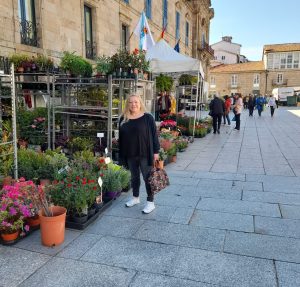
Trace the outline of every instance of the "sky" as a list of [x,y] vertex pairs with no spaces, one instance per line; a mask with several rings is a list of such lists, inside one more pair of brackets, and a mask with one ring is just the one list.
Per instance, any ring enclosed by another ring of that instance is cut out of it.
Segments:
[[263,46],[269,44],[292,43],[300,43],[300,0],[211,0],[212,8],[214,8],[214,17],[211,21],[210,26],[210,45],[220,41],[222,36],[232,36],[232,42],[237,43],[242,45],[241,50],[241,54],[246,56],[250,61],[258,61],[262,59]]

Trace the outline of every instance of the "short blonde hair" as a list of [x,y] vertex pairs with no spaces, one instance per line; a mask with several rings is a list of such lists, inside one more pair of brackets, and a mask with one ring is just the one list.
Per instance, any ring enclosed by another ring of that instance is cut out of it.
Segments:
[[128,97],[125,102],[125,105],[123,111],[123,115],[122,113],[125,122],[126,121],[129,119],[130,112],[129,107],[129,102],[132,97],[136,97],[139,101],[140,105],[140,112],[142,113],[146,112],[146,109],[144,104],[140,96],[132,94],[133,95],[128,96]]

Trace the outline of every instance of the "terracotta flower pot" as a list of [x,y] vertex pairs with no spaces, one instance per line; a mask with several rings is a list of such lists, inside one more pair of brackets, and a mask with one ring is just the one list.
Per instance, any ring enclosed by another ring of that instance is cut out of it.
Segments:
[[51,247],[54,246],[61,244],[64,240],[65,230],[66,212],[66,208],[58,206],[52,206],[51,209],[53,213],[53,216],[49,217],[45,216],[45,214],[43,210],[39,211],[40,220],[41,240],[43,245]]
[[20,231],[18,229],[18,231],[11,233],[1,233],[1,238],[2,236],[3,241],[8,242],[16,240],[18,238],[19,234]]
[[158,162],[158,166],[160,169],[164,169],[164,161],[163,160],[159,160]]
[[26,219],[30,227],[35,228],[33,227],[38,227],[40,224],[40,220],[39,215],[35,215],[35,216],[30,217]]
[[171,160],[173,161],[171,162],[176,162],[177,158],[177,156],[175,155],[173,155]]

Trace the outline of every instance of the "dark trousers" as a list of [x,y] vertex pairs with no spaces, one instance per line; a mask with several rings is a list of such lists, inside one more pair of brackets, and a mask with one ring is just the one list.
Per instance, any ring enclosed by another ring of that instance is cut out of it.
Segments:
[[253,116],[253,112],[254,108],[253,106],[250,107],[249,105],[249,116]]
[[275,109],[274,110],[274,106],[270,106],[271,116],[272,117],[273,117]]
[[236,114],[235,117],[236,121],[236,125],[235,129],[240,130],[240,115],[242,114]]
[[216,114],[218,115],[213,115],[213,128],[214,132],[215,132],[220,129],[222,118],[222,114]]
[[133,191],[133,196],[135,197],[139,197],[140,179],[140,172],[141,170],[142,174],[144,180],[147,193],[147,201],[149,201],[153,202],[154,200],[154,194],[151,190],[148,180],[152,166],[150,166],[149,167],[147,158],[133,157],[135,158],[128,158],[128,166],[131,173],[131,184]]
[[223,116],[223,120],[224,124],[226,124],[226,120],[227,118],[227,122],[229,126],[231,122],[230,121],[229,113],[225,114],[224,112]]
[[261,116],[262,110],[263,109],[258,109],[258,113],[260,117]]

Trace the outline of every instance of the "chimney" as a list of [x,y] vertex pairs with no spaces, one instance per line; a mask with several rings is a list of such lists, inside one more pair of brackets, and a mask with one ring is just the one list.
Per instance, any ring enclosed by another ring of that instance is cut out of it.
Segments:
[[225,41],[231,43],[232,39],[232,37],[230,36],[224,36],[223,38],[222,36],[222,41]]

